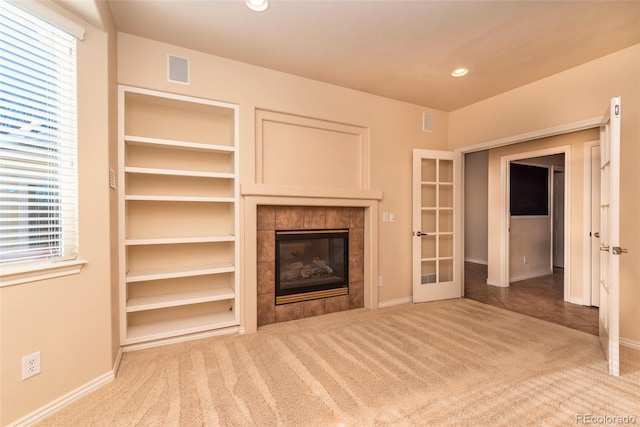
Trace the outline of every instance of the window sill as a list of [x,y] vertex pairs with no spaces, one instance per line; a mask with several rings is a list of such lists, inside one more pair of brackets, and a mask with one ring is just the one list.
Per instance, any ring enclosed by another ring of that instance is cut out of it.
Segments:
[[0,271],[0,288],[31,282],[59,277],[68,275],[77,274],[81,271],[83,265],[88,262],[85,260],[70,260],[44,264],[24,266],[12,268],[8,267],[3,267]]

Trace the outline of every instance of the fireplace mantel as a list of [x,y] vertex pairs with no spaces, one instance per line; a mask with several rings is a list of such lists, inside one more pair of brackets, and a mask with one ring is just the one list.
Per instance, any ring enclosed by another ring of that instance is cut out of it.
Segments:
[[243,253],[242,260],[241,318],[240,331],[250,333],[257,331],[257,207],[262,205],[348,207],[364,207],[364,308],[369,309],[376,309],[378,304],[378,289],[377,285],[378,269],[377,259],[378,253],[378,204],[382,197],[382,191],[367,189],[316,188],[259,184],[243,184],[241,188],[243,217],[242,230]]
[[373,189],[312,188],[308,187],[283,186],[264,184],[243,184],[241,187],[241,196],[288,197],[334,199],[376,200],[377,201],[382,200],[382,191]]

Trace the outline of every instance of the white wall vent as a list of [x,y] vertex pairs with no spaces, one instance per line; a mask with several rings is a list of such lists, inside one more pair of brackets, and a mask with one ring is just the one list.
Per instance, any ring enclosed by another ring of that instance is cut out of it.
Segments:
[[423,129],[424,131],[431,132],[432,130],[432,117],[431,115],[427,113],[423,113]]
[[426,274],[422,274],[421,277],[421,284],[425,284],[436,283],[436,274],[434,273],[430,273]]
[[168,55],[168,81],[176,83],[189,84],[189,62],[188,58],[179,57],[171,55]]

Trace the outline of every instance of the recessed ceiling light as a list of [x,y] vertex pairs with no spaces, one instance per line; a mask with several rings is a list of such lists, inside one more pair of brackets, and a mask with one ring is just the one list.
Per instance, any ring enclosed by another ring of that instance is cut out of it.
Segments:
[[451,76],[456,77],[461,77],[467,74],[468,73],[468,69],[464,68],[458,68],[451,72]]
[[267,10],[269,6],[268,0],[246,0],[246,4],[251,10],[261,12]]

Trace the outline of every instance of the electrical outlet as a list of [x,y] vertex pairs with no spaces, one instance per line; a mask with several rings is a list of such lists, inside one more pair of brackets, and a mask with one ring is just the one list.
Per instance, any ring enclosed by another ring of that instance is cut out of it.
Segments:
[[40,352],[38,352],[22,357],[22,380],[29,378],[38,374],[41,372],[41,365]]
[[523,259],[523,263],[526,264],[528,263],[527,256],[524,256]]
[[384,286],[383,285],[383,278],[384,277],[380,276],[378,278],[378,287]]

